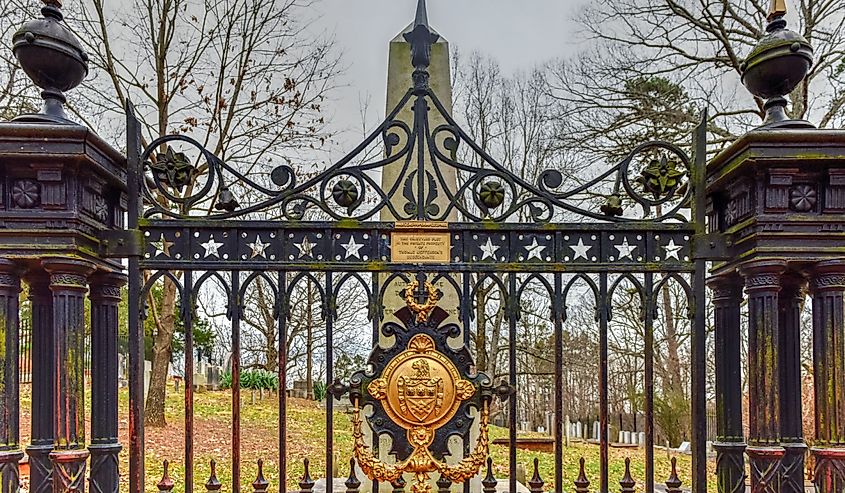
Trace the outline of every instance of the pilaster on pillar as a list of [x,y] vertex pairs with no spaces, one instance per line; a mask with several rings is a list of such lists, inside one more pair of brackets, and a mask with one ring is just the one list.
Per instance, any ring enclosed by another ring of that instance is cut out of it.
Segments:
[[744,454],[746,446],[743,435],[742,418],[742,388],[740,346],[739,340],[740,328],[740,309],[743,281],[739,276],[727,275],[712,278],[707,282],[713,293],[714,313],[716,364],[717,439],[714,445],[717,455],[718,493],[738,493],[745,491],[745,465]]
[[0,258],[0,341],[2,345],[0,349],[0,384],[3,390],[0,402],[0,492],[7,493],[17,492],[19,488],[19,462],[23,455],[19,445],[19,377],[18,373],[19,299],[21,290],[20,271],[14,263]]
[[53,400],[55,357],[52,293],[50,289],[50,277],[45,271],[27,272],[31,313],[32,341],[32,353],[41,356],[33,360],[32,373],[31,430],[31,439],[26,451],[29,456],[30,468],[30,493],[52,493],[52,463],[49,455],[53,448],[54,432],[54,404]]
[[811,273],[810,288],[813,301],[813,361],[814,369],[816,442],[812,450],[816,465],[814,474],[816,491],[820,493],[842,493],[845,489],[845,298],[845,261],[830,261],[817,264]]
[[42,261],[43,268],[50,273],[50,287],[53,299],[53,331],[55,339],[55,365],[54,418],[54,447],[50,455],[53,465],[53,491],[81,493],[85,491],[85,479],[86,463],[89,453],[85,448],[84,397],[84,357],[85,337],[84,314],[84,297],[87,291],[88,276],[95,270],[92,264],[80,260],[55,258]]
[[88,449],[91,454],[91,468],[90,479],[93,491],[104,493],[119,493],[119,481],[118,456],[121,446],[118,441],[118,346],[120,289],[126,282],[126,276],[114,273],[92,275],[90,283],[91,317],[91,369],[92,387],[99,390],[92,395],[91,430],[91,443]]
[[780,444],[781,429],[780,400],[780,358],[778,346],[780,340],[779,321],[779,294],[782,288],[782,276],[786,270],[786,262],[777,260],[753,262],[743,265],[740,271],[745,280],[745,285],[748,298],[748,321],[749,432],[747,452],[750,463],[752,493],[780,493],[782,481],[782,462],[785,451]]
[[803,493],[805,477],[805,456],[807,448],[804,439],[803,430],[801,360],[801,313],[803,309],[806,294],[807,282],[802,276],[787,275],[782,278],[782,289],[778,298],[779,321],[779,350],[781,445],[785,450],[782,466],[782,479],[781,492],[786,493]]

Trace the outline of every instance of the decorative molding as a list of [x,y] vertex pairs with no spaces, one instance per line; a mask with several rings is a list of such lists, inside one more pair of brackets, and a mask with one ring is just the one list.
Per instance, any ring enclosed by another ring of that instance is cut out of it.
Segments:
[[707,286],[710,288],[714,301],[729,300],[738,300],[741,295],[743,285],[743,281],[741,278],[733,276],[718,276],[707,279]]
[[51,274],[50,281],[51,286],[59,286],[80,287],[85,288],[87,285],[87,279],[84,275],[65,273],[58,273],[56,274]]
[[816,210],[818,199],[818,194],[815,186],[808,184],[800,184],[791,188],[789,192],[789,198],[790,208],[797,212],[811,212]]
[[13,182],[11,190],[11,196],[14,203],[19,209],[32,209],[40,204],[41,190],[40,186],[36,181],[29,179],[20,179]]
[[714,443],[714,447],[717,453],[716,462],[716,470],[719,486],[718,491],[725,493],[744,493],[746,476],[745,469],[745,462],[744,458],[745,444],[736,444]]
[[98,194],[94,196],[94,206],[93,211],[94,215],[99,221],[103,223],[107,223],[109,214],[109,208],[108,204],[106,200],[103,196]]
[[[3,491],[12,491],[17,492],[20,481],[20,476],[19,463],[24,454],[21,450],[0,451],[0,476],[2,476]],[[12,486],[12,489],[6,490],[7,485]]]
[[815,461],[814,476],[813,474],[815,489],[816,493],[840,493],[845,490],[845,448],[813,448],[811,451]]
[[746,264],[740,267],[739,271],[745,281],[745,289],[763,289],[767,288],[774,289],[780,289],[783,275],[786,270],[786,262],[782,261],[761,261]]
[[752,188],[748,180],[744,178],[739,180],[728,189],[729,196],[727,201],[724,206],[724,213],[725,226],[728,227],[735,225],[751,215],[753,211],[753,196],[751,192]]
[[803,443],[797,444],[784,445],[786,451],[781,462],[781,486],[780,493],[804,493],[804,488],[805,454],[807,447]]
[[822,273],[813,275],[811,279],[811,287],[813,290],[830,289],[845,289],[845,272],[840,273]]
[[109,298],[119,300],[121,295],[121,288],[118,286],[101,284],[95,280],[90,283],[90,298],[94,299]]
[[779,275],[771,274],[755,274],[753,275],[748,275],[745,279],[745,285],[750,288],[761,287],[765,287],[780,288],[781,284]]
[[824,212],[835,213],[840,213],[845,212],[845,169],[828,169],[829,185],[825,188],[824,201]]
[[85,491],[87,460],[90,453],[86,450],[71,449],[51,452],[50,456],[53,463],[53,492],[81,492]]
[[746,450],[750,460],[751,484],[751,493],[781,493],[781,462],[785,450],[779,447],[774,448],[764,447],[748,447]]
[[0,289],[5,289],[20,290],[20,278],[12,274],[4,273],[0,273]]

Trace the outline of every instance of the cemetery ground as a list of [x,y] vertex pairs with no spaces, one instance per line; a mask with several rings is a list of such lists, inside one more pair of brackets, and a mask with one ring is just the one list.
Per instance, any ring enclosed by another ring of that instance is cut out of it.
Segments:
[[[195,393],[195,441],[195,491],[203,491],[210,472],[209,462],[214,458],[217,463],[217,475],[223,486],[222,491],[231,491],[231,390]],[[242,390],[241,422],[242,491],[251,491],[250,485],[256,476],[258,458],[264,459],[264,474],[273,486],[278,486],[278,400],[276,395],[266,395],[260,401],[257,392],[254,405],[249,390]],[[297,483],[303,472],[303,459],[310,459],[312,479],[325,476],[325,410],[318,402],[288,398],[288,491],[298,491]],[[155,485],[162,474],[162,461],[170,460],[170,476],[175,482],[174,492],[184,492],[184,397],[182,392],[174,392],[172,382],[168,389],[166,405],[167,428],[146,427],[146,491],[157,491]],[[599,446],[573,441],[564,451],[564,491],[570,491],[577,475],[579,458],[585,456],[588,476],[592,483],[591,489],[598,489],[599,465]],[[630,457],[632,474],[637,481],[637,491],[643,491],[645,453],[643,448],[626,449],[610,448],[609,477],[611,490],[615,491],[623,474],[625,457]],[[336,411],[334,419],[334,450],[339,462],[338,476],[346,478],[353,443],[349,415]],[[120,417],[119,427],[120,441],[124,446],[120,456],[121,490],[128,487],[128,389],[122,388],[119,393]],[[546,490],[553,488],[554,457],[551,453],[517,450],[518,461],[526,466],[529,479],[534,458],[539,458],[541,475],[546,482]],[[491,445],[495,476],[501,480],[508,476],[508,450],[506,446]],[[21,385],[21,438],[28,440],[30,427],[30,385]],[[660,485],[671,471],[669,458],[664,450],[655,449],[655,480]],[[685,489],[689,488],[691,464],[689,455],[672,453],[678,460],[678,470]],[[707,488],[715,492],[715,459],[708,460],[710,483]],[[506,428],[490,426],[491,440],[509,436]],[[86,391],[86,412],[90,412],[90,386]],[[90,437],[90,424],[86,423],[86,437]],[[28,477],[22,480],[26,488]],[[26,467],[21,472],[28,474]]]

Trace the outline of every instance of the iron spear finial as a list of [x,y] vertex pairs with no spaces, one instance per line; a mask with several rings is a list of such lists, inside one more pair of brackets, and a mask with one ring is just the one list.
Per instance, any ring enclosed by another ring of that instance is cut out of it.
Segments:
[[429,78],[428,69],[431,59],[431,51],[433,44],[437,42],[440,37],[429,27],[427,13],[426,0],[418,0],[417,9],[414,24],[412,30],[404,35],[405,40],[410,44],[411,52],[411,61],[414,68],[413,78],[415,90],[417,94],[421,94],[428,90],[428,80]]
[[420,26],[429,27],[428,20],[426,0],[418,0],[415,19],[414,23],[414,27]]

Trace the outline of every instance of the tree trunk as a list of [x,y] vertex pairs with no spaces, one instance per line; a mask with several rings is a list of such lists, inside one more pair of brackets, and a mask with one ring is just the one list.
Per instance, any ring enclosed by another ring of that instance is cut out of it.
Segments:
[[278,370],[278,352],[276,338],[276,332],[277,322],[274,316],[274,308],[265,291],[263,282],[259,281],[256,285],[257,302],[263,322],[263,326],[260,330],[264,336],[265,342],[265,346],[264,353],[265,357],[264,368],[269,371],[274,372]]
[[[176,287],[170,279],[165,278],[161,305],[158,311],[157,329],[154,336],[153,345],[153,356],[149,388],[145,406],[145,425],[157,427],[166,427],[165,412],[165,403],[168,371],[172,353],[172,341],[175,325],[175,311]],[[185,357],[193,357],[187,353]]]
[[475,337],[476,359],[476,368],[478,372],[486,372],[488,369],[487,346],[486,327],[487,318],[486,313],[487,295],[490,289],[478,285],[476,295],[476,330]]
[[671,295],[668,284],[662,288],[662,294],[664,309],[666,329],[667,347],[667,371],[669,378],[667,383],[669,388],[675,392],[683,392],[681,377],[681,373],[679,351],[679,346],[674,318]]

